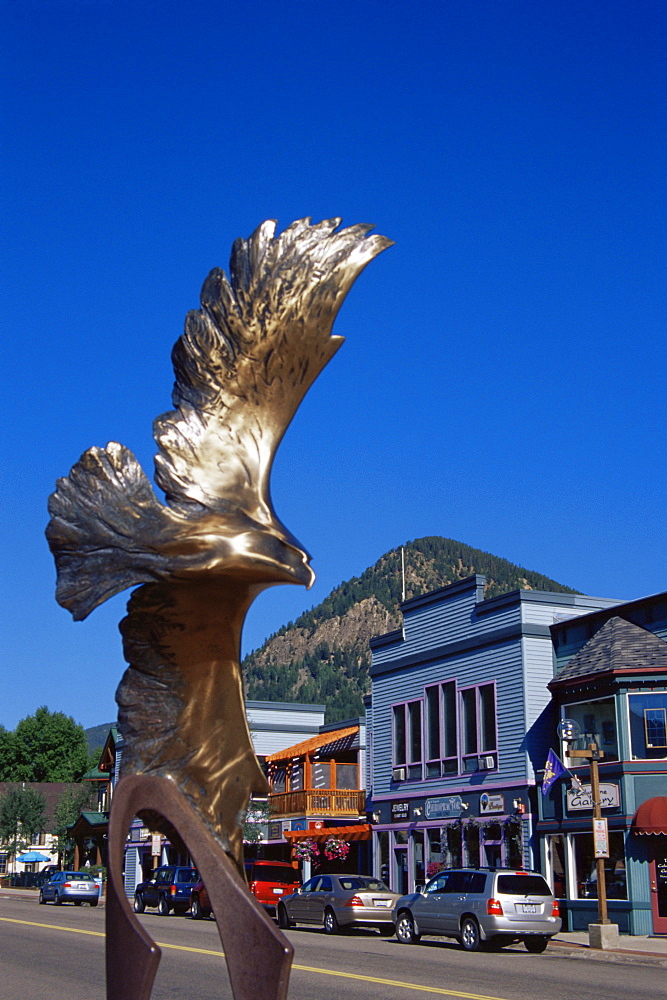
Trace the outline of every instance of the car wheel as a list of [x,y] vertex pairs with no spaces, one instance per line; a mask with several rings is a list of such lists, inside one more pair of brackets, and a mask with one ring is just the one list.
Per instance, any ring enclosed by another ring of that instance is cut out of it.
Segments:
[[97,907],[98,905],[98,899],[95,899],[90,901],[90,906],[93,907]]
[[479,926],[476,920],[471,917],[465,917],[461,924],[461,944],[465,951],[476,951],[480,949],[481,940]]
[[39,899],[39,904],[45,905],[46,904],[46,900],[44,897],[43,892],[44,891],[40,890]]
[[54,904],[57,905],[61,905],[62,901],[57,891],[54,895]]
[[287,911],[284,905],[280,904],[278,907],[278,911],[277,915],[279,927],[284,930],[292,927],[292,921],[289,919]]
[[192,899],[191,906],[191,913],[192,919],[197,920],[203,919],[203,913],[200,901],[198,896],[196,896]]
[[165,896],[161,896],[158,903],[158,911],[160,915],[164,916],[168,916],[170,912],[170,908],[168,900]]
[[395,929],[393,924],[389,923],[378,925],[378,930],[381,936],[393,936]]
[[143,913],[145,910],[145,903],[143,898],[140,893],[135,893],[134,902],[133,908],[135,913]]
[[537,936],[525,939],[524,943],[526,948],[530,953],[537,954],[544,952],[548,946],[549,938],[545,936]]
[[323,927],[326,934],[334,934],[338,933],[339,929],[338,921],[333,910],[329,908],[327,908],[324,914],[323,923]]
[[404,944],[412,944],[417,943],[420,939],[420,935],[416,932],[413,918],[409,911],[402,911],[399,915],[396,924],[395,932],[398,940]]

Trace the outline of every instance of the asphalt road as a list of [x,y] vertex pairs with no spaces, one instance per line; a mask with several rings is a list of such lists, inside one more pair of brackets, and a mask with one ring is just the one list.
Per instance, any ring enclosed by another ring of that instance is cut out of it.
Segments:
[[[456,944],[427,938],[418,946],[404,946],[369,931],[329,937],[319,929],[300,929],[286,932],[296,948],[288,1000],[409,1000],[437,996],[473,1000],[652,1000],[665,995],[665,966],[647,961],[620,962],[571,952],[553,945],[541,956],[532,956],[519,946],[496,953],[464,953]],[[104,975],[104,909],[40,906],[36,901],[0,900],[0,1000],[105,1000]],[[162,958],[151,1000],[231,1000],[231,991],[214,921],[194,922],[188,917],[160,917],[148,912],[140,918],[151,935],[162,947]]]

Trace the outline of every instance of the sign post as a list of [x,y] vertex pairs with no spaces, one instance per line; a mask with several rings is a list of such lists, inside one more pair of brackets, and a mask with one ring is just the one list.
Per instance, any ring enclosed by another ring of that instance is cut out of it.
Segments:
[[606,888],[605,859],[609,857],[608,837],[606,820],[602,818],[598,760],[605,756],[595,743],[589,743],[587,750],[578,750],[568,749],[567,756],[573,758],[583,758],[589,762],[591,778],[591,789],[593,812],[593,836],[597,883],[598,907],[598,923],[603,924],[609,924]]

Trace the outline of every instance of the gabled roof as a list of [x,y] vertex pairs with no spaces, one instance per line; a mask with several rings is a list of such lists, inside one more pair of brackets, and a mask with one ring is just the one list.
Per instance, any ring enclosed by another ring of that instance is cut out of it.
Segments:
[[643,671],[648,674],[658,671],[667,671],[667,643],[653,633],[618,616],[614,616],[608,620],[557,674],[549,684],[549,688],[594,675]]
[[270,755],[265,758],[267,762],[275,762],[306,755],[312,751],[317,750],[326,753],[333,753],[351,749],[358,745],[359,735],[359,726],[352,726],[322,733],[307,740]]

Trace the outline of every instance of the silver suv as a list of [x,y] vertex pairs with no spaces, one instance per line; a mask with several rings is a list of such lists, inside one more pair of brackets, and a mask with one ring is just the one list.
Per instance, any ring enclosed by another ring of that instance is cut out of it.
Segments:
[[522,940],[529,952],[540,953],[546,949],[549,939],[561,930],[558,904],[542,874],[526,870],[481,868],[443,870],[437,874],[418,892],[401,897],[395,905],[392,915],[398,940],[405,944],[416,943],[423,934],[456,938],[465,950],[476,951],[484,941],[491,948]]

